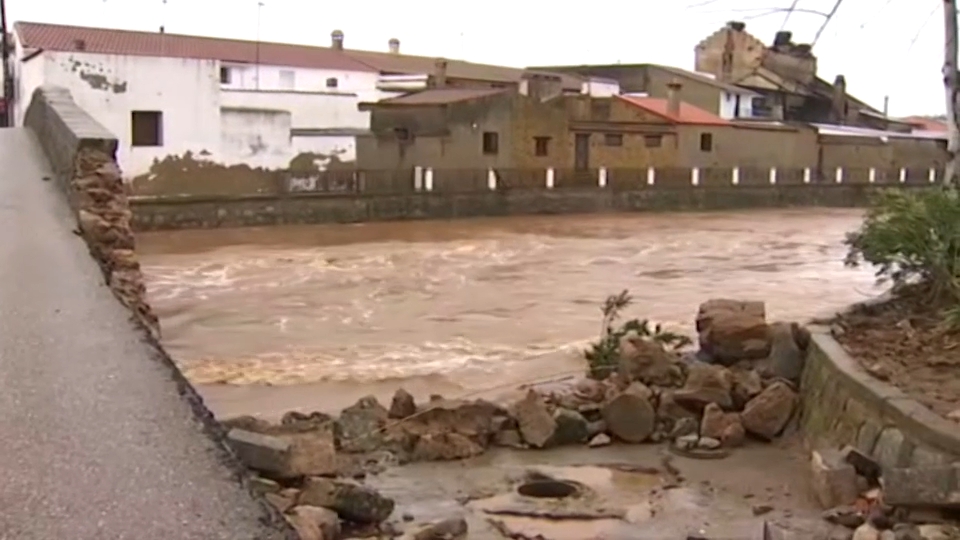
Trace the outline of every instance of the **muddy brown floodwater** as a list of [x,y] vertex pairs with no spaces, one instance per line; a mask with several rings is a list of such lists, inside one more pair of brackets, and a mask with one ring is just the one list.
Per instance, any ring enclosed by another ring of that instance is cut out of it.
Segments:
[[580,350],[599,333],[599,304],[605,296],[628,287],[636,299],[628,314],[652,319],[689,334],[698,304],[711,297],[764,299],[771,319],[804,319],[876,294],[871,271],[844,269],[842,237],[860,223],[859,210],[807,209],[719,213],[590,215],[183,231],[142,234],[139,243],[151,300],[162,322],[164,344],[219,415],[246,413],[274,415],[296,407],[338,408],[367,393],[387,396],[401,384],[416,394],[460,394],[583,369]]

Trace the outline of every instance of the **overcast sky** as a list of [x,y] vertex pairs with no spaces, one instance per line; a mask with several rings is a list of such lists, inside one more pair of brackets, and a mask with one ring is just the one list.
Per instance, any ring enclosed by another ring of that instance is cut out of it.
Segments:
[[[254,0],[88,0],[7,0],[8,20],[17,20],[156,31],[162,23],[168,32],[255,40],[258,33],[263,40],[328,46],[332,29],[344,31],[346,48],[386,50],[389,38],[400,38],[402,52],[514,66],[598,63],[661,63],[692,70],[694,45],[729,20],[745,20],[748,31],[768,44],[784,23],[784,13],[759,16],[778,8],[787,8],[794,0],[482,0],[478,2],[452,2],[448,0],[262,0],[263,8]],[[845,0],[815,46],[820,77],[832,82],[836,74],[845,74],[849,91],[880,110],[888,94],[891,115],[943,113],[944,99],[940,67],[943,55],[943,26],[940,0]],[[799,42],[811,41],[824,20],[818,15],[795,12],[785,24]],[[836,0],[797,0],[797,9],[828,12]]]

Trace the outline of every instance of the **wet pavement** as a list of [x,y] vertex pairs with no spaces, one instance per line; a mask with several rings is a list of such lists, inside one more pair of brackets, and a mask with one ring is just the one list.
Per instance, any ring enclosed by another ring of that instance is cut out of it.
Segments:
[[187,231],[148,233],[139,238],[150,298],[162,322],[165,346],[202,390],[211,407],[221,415],[248,413],[278,415],[291,408],[337,409],[370,392],[385,398],[402,385],[419,397],[432,393],[459,395],[583,369],[581,349],[600,330],[599,304],[607,295],[628,287],[636,299],[626,315],[662,321],[668,328],[689,333],[698,304],[712,296],[766,300],[769,319],[805,319],[875,294],[871,271],[844,269],[842,238],[861,221],[858,210],[804,209],[738,212],[564,216]]

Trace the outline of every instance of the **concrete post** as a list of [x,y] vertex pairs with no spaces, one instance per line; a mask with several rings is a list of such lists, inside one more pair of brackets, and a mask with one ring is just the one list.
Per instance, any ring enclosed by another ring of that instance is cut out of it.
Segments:
[[868,172],[868,182],[872,184],[876,182],[876,169],[872,167],[871,167]]
[[843,182],[844,172],[843,168],[841,167],[837,167],[835,174],[835,180],[838,184]]
[[936,181],[936,169],[934,168],[930,168],[929,171],[928,175],[928,179],[930,183],[935,183]]
[[421,166],[415,166],[414,171],[414,187],[415,191],[420,191],[423,189],[423,185],[424,177],[423,179],[424,172],[424,168]]
[[804,168],[803,173],[803,182],[808,185],[811,181],[811,169],[809,168]]
[[551,167],[546,169],[546,189],[553,189],[555,186],[555,169]]
[[607,183],[607,178],[608,172],[606,167],[600,167],[598,173],[598,187],[602,188],[606,187]]
[[906,168],[901,168],[899,172],[899,182],[901,183],[905,183],[907,178],[907,172]]
[[497,190],[497,180],[495,171],[492,169],[488,169],[487,174],[487,182],[489,190]]
[[739,185],[740,175],[740,171],[739,167],[734,167],[732,170],[731,177],[731,181],[732,185]]
[[647,183],[649,186],[653,186],[655,184],[656,172],[654,167],[648,167],[647,172]]
[[699,180],[700,172],[699,168],[695,167],[691,169],[691,183],[694,187],[699,185]]
[[775,167],[771,167],[769,173],[769,183],[774,186],[777,182],[777,168]]

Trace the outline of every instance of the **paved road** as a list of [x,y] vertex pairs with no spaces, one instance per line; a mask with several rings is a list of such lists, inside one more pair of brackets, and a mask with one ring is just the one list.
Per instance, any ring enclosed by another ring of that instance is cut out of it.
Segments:
[[74,223],[64,200],[53,183],[41,181],[47,166],[31,134],[21,129],[0,129],[0,540],[82,540],[281,539],[287,536],[268,524],[268,512],[235,481],[219,447],[205,435],[187,402],[180,398],[169,368],[135,334],[123,308],[114,300],[80,238],[71,233]]

